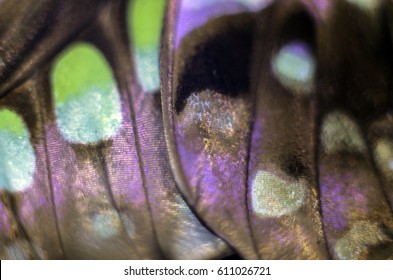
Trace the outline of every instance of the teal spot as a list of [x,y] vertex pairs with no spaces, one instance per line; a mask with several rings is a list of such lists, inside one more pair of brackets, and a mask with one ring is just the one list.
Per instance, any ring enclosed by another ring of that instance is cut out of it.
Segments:
[[144,91],[148,93],[152,93],[156,92],[159,88],[160,83],[159,78],[159,59],[157,50],[153,49],[149,49],[143,50],[136,49],[135,56],[136,61],[137,65],[137,76],[140,83]]
[[32,183],[35,169],[35,156],[34,151],[29,139],[29,134],[22,119],[13,111],[6,109],[2,109],[0,112],[0,189],[6,190],[10,192],[24,191],[30,187]]
[[136,69],[138,80],[145,92],[156,92],[159,88],[159,45],[163,18],[166,2],[165,0],[135,0],[129,2],[128,9],[128,28],[133,45],[133,49],[135,57]]
[[122,118],[120,97],[110,67],[105,58],[98,49],[91,45],[86,43],[77,43],[68,48],[56,61],[52,73],[52,83],[54,91],[55,101],[55,109],[59,128],[62,134],[68,141],[78,143],[92,143],[113,137],[120,127],[122,122]]
[[273,59],[272,64],[273,71],[277,78],[283,86],[297,93],[310,93],[313,89],[315,66],[314,58],[309,47],[304,42],[294,41],[284,46]]
[[93,225],[94,233],[98,235],[100,238],[105,239],[111,238],[115,236],[119,233],[118,217],[116,213],[112,211],[105,211],[102,213],[96,214],[93,218]]

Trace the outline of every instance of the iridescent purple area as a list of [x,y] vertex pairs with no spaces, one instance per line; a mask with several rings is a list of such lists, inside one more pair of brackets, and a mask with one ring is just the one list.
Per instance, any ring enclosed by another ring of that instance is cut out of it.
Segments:
[[[345,202],[347,198],[343,193],[343,186],[338,183],[333,182],[339,182],[339,180],[332,178],[330,180],[326,180],[326,184],[322,185],[320,188],[321,195],[323,198],[321,202],[321,206],[324,210],[324,221],[325,225],[331,226],[335,231],[339,232],[347,228],[349,224],[349,220],[347,214],[349,208]],[[329,207],[328,203],[335,204]]]
[[201,26],[210,20],[221,16],[245,12],[255,12],[262,9],[268,5],[273,0],[205,0],[201,1],[189,0],[182,0],[177,25],[175,47],[178,48],[183,38],[193,30]]

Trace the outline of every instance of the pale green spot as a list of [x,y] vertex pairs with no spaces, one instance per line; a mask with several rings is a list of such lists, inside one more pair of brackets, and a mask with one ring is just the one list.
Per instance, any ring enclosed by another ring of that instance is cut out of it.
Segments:
[[30,187],[32,183],[35,169],[35,157],[34,150],[30,142],[29,134],[22,119],[13,111],[6,109],[2,109],[0,112],[0,188],[12,192],[23,191]]
[[258,171],[252,185],[252,208],[255,213],[263,217],[279,217],[283,215],[289,214],[299,209],[304,204],[306,197],[306,185],[300,181],[287,182],[271,173],[266,171]]
[[59,58],[55,63],[52,74],[52,81],[55,98],[55,109],[58,123],[61,133],[68,141],[78,143],[91,143],[107,139],[114,136],[120,127],[122,122],[122,118],[120,98],[113,76],[111,69],[105,58],[98,49],[89,44],[83,43],[77,43],[68,48]]
[[375,224],[369,222],[363,221],[359,221],[353,225],[349,232],[346,233],[342,238],[338,240],[335,246],[335,251],[339,259],[356,259],[360,258],[362,253],[370,246],[377,245],[389,240],[385,233]]
[[273,71],[282,85],[296,93],[304,93],[308,94],[312,92],[314,84],[315,61],[310,49],[305,43],[296,41],[284,46],[272,60],[272,65]]
[[86,43],[77,43],[66,50],[55,63],[52,74],[52,78],[54,89],[56,104],[62,104],[69,100],[82,95],[89,91],[96,91],[105,92],[109,94],[115,87],[112,73],[109,66],[104,57],[96,47]]
[[349,116],[344,113],[337,111],[330,113],[325,117],[322,125],[321,138],[322,147],[327,154],[350,151],[351,152],[364,153],[366,150],[366,145],[364,141],[359,128],[355,121],[350,118]]
[[19,136],[23,136],[26,135],[26,130],[23,122],[21,118],[14,112],[7,109],[4,109],[0,111],[0,131],[5,130],[12,132]]
[[136,64],[136,70],[139,81],[144,91],[149,92],[153,92],[159,89],[159,45],[166,0],[135,0],[129,2],[128,9],[128,27],[132,43],[133,44]]
[[128,9],[128,22],[129,30],[131,30],[132,38],[133,43],[135,44],[137,48],[143,48],[158,47],[159,43],[163,17],[166,1],[164,0],[135,0],[130,2]]
[[374,153],[375,155],[376,162],[381,170],[388,176],[392,176],[393,166],[393,142],[389,139],[381,139],[376,142]]

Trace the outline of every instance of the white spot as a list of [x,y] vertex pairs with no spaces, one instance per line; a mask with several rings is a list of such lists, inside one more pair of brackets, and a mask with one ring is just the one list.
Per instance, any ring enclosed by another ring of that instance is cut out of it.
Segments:
[[359,258],[362,252],[369,246],[376,245],[388,240],[386,236],[378,226],[369,222],[361,221],[354,224],[350,230],[342,238],[338,240],[335,246],[335,251],[339,259],[355,259]]
[[97,234],[100,238],[104,239],[107,239],[115,236],[118,235],[119,230],[118,217],[117,213],[113,211],[106,211],[101,213],[97,214],[93,217],[93,229],[96,235]]
[[279,217],[293,212],[299,209],[303,205],[306,198],[306,185],[298,181],[294,182],[289,182],[285,181],[271,173],[266,171],[258,171],[252,185],[252,205],[253,211],[259,215],[266,217]]
[[272,69],[277,78],[283,86],[297,93],[301,93],[308,94],[312,92],[314,87],[315,60],[310,48],[306,43],[299,41],[294,41],[281,48],[277,55],[272,58]]
[[23,191],[31,187],[33,180],[35,168],[35,156],[33,148],[29,140],[27,133],[24,135],[18,135],[6,130],[0,130],[0,189],[4,189],[11,192]]
[[81,96],[75,97],[62,104],[56,106],[56,115],[57,113],[59,127],[62,134],[68,141],[72,142],[85,144],[105,140],[115,135],[122,123],[122,117],[120,99],[118,91],[116,89],[112,89],[109,94],[102,90],[88,91]]
[[338,111],[329,114],[325,117],[323,122],[321,134],[321,138],[322,146],[327,154],[346,151],[363,153],[366,149],[366,145],[364,141],[359,128],[355,121],[351,119],[348,115]]

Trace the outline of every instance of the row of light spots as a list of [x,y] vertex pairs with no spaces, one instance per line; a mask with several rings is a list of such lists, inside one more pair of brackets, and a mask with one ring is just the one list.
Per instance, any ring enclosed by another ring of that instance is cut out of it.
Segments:
[[366,150],[366,146],[363,139],[359,128],[355,121],[350,118],[347,114],[337,111],[335,111],[327,115],[323,121],[321,133],[321,140],[322,146],[325,152],[329,154],[340,152],[345,152],[345,151],[362,153]]
[[29,134],[22,119],[13,111],[6,109],[2,109],[0,112],[0,190],[3,189],[12,192],[23,191],[30,187],[31,187],[35,169],[35,156],[33,148],[29,138]]
[[55,107],[59,128],[63,136],[70,142],[86,144],[104,140],[114,136],[120,127],[122,122],[121,106],[119,93],[114,80],[112,72],[109,65],[99,50],[90,44],[84,43],[78,43],[71,46],[61,54],[55,63],[52,73],[52,82],[55,99]]
[[136,71],[139,82],[145,92],[155,93],[159,88],[159,47],[160,37],[166,0],[135,0],[133,1],[129,1],[128,10],[128,28],[133,45],[133,49],[136,66]]
[[305,185],[299,181],[291,182],[287,182],[271,173],[266,171],[258,171],[252,184],[252,208],[255,213],[263,217],[279,217],[293,212],[299,209],[305,203],[307,189]]
[[273,58],[272,61],[272,68],[273,72],[281,84],[288,89],[296,93],[310,94],[314,88],[315,60],[311,50],[306,43],[299,41],[295,41],[283,46]]
[[376,245],[388,240],[387,236],[383,232],[377,225],[369,222],[361,221],[354,224],[350,230],[342,238],[338,240],[335,246],[335,251],[339,259],[357,259],[361,256],[362,252],[370,246]]

